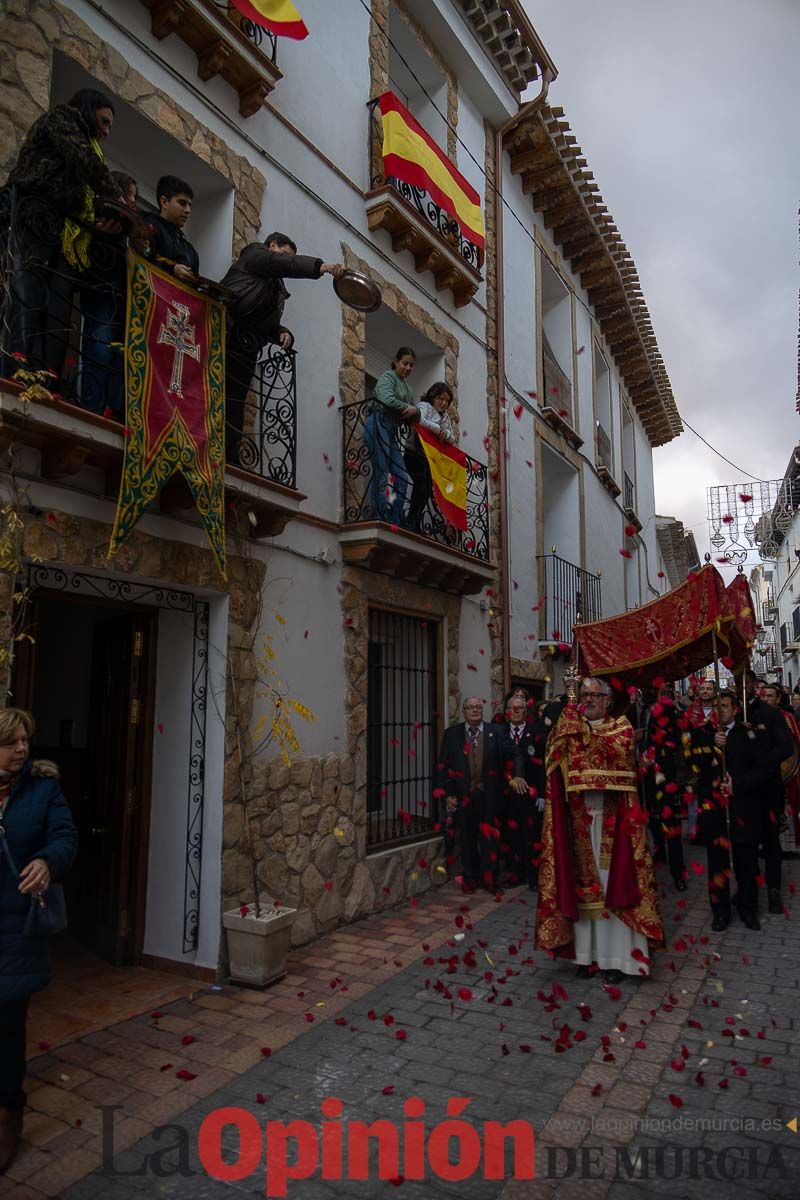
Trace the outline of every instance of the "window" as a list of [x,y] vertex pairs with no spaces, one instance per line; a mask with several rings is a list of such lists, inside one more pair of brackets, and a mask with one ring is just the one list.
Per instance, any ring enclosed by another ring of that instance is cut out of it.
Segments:
[[610,374],[605,357],[595,342],[594,347],[594,407],[596,424],[597,452],[597,465],[603,465],[613,476],[613,466]]
[[414,31],[392,4],[389,26],[390,45],[389,52],[389,86],[446,154],[448,143],[446,122],[442,114],[448,113],[448,85],[444,73],[422,44]]
[[544,390],[542,404],[558,410],[570,423],[574,425],[572,399],[572,359],[573,343],[570,293],[558,274],[546,260],[544,256],[540,256],[541,272],[542,352]]
[[622,426],[622,445],[624,480],[624,507],[636,510],[634,430],[633,419],[627,406],[623,400],[621,404]]
[[435,621],[373,608],[369,614],[367,718],[367,845],[375,851],[397,841],[407,841],[430,835],[434,821],[432,810],[433,774],[439,739],[438,700],[439,625]]
[[[186,234],[199,253],[201,274],[219,280],[231,264],[233,234],[234,190],[229,180],[195,155],[188,146],[161,129],[133,106],[112,95],[115,111],[114,125],[102,148],[109,168],[131,174],[137,181],[143,209],[157,210],[156,183],[163,174],[177,175],[191,184],[194,194],[192,214],[186,228]],[[54,53],[50,103],[63,103],[78,89],[86,87],[108,90],[77,63],[63,54]]]
[[796,607],[793,611],[792,616],[792,642],[800,642],[800,607]]

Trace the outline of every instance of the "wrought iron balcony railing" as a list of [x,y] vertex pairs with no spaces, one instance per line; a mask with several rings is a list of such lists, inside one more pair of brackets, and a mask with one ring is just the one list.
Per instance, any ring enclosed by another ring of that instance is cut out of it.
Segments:
[[633,482],[627,473],[624,473],[624,509],[635,511],[635,488]]
[[436,203],[425,188],[413,186],[395,177],[384,175],[382,152],[383,139],[382,118],[377,99],[368,103],[370,140],[370,190],[389,184],[436,232],[465,262],[475,273],[480,272],[483,261],[483,249],[465,237],[457,221]]
[[[64,217],[45,196],[8,188],[0,190],[0,377],[13,381],[17,371],[47,372],[47,390],[52,397],[122,425],[125,420],[125,379],[124,356],[127,269],[126,256],[127,242],[123,233],[106,237],[93,230],[88,245],[89,266],[81,272],[69,265],[61,253]],[[228,334],[227,359],[229,373],[240,363],[250,383],[240,412],[227,411],[226,454],[228,464],[290,488],[296,487],[296,353],[274,345],[252,346],[234,323]]]
[[603,467],[611,474],[613,474],[613,462],[611,441],[608,433],[598,421],[596,429],[596,441],[597,461],[598,465]]
[[540,641],[572,643],[574,624],[593,622],[602,618],[601,578],[586,571],[554,554],[537,556],[543,568],[544,605],[540,609]]
[[401,421],[375,421],[371,400],[343,406],[343,524],[382,521],[462,552],[485,562],[489,560],[488,474],[487,466],[467,456],[467,531],[458,531],[440,513],[431,492],[428,474],[416,448],[412,424]]

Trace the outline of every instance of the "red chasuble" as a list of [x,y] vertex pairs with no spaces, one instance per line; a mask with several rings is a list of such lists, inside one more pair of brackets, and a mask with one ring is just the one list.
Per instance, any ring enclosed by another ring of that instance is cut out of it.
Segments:
[[[574,922],[580,919],[601,919],[611,913],[635,931],[647,937],[651,950],[663,944],[663,928],[660,916],[651,855],[647,843],[647,815],[639,805],[633,750],[633,729],[625,717],[610,718],[592,727],[572,703],[564,710],[547,744],[547,790],[543,824],[536,929],[536,946],[564,958],[574,958]],[[600,791],[605,795],[600,862],[609,872],[604,896],[591,843],[591,819],[583,800],[586,790]]]

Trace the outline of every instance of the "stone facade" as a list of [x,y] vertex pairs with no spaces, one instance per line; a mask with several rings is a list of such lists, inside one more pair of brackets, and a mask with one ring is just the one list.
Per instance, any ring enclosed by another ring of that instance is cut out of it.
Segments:
[[[303,944],[343,923],[350,922],[418,894],[446,878],[441,838],[366,858],[365,839],[365,784],[356,785],[366,768],[353,753],[303,759],[286,766],[279,762],[255,763],[249,787],[249,810],[259,858],[258,878],[266,893],[299,910],[292,929],[293,945]],[[234,908],[250,896],[249,872],[240,807],[226,804],[223,837],[224,910]]]
[[[496,548],[496,562],[502,564],[502,498],[500,486],[500,460],[505,451],[505,423],[504,400],[498,393],[496,366],[498,349],[497,312],[497,233],[496,210],[493,200],[487,200],[484,207],[485,239],[487,376],[487,438],[489,485],[489,524],[490,544]],[[492,587],[493,601],[487,628],[490,636],[491,678],[494,703],[502,704],[505,675],[503,646],[504,636],[504,614],[507,610],[506,583],[502,566],[498,565]],[[486,191],[487,197],[494,197],[496,181],[495,146],[495,129],[487,120],[484,124]]]
[[233,255],[257,236],[266,179],[248,160],[232,151],[224,141],[127,63],[118,52],[106,44],[72,12],[51,0],[4,0],[5,13],[0,22],[0,181],[7,176],[29,127],[50,107],[50,86],[54,51],[59,51],[84,67],[111,93],[130,104],[226,178],[235,189]]

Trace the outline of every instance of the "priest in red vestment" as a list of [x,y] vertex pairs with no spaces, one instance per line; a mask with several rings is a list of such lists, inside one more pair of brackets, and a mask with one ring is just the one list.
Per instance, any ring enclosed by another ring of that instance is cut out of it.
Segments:
[[639,805],[632,726],[626,718],[611,716],[612,692],[606,680],[583,679],[579,707],[569,702],[548,740],[546,760],[547,787],[543,826],[536,928],[536,947],[577,963],[581,974],[589,974],[594,963],[615,984],[627,976],[640,977],[648,975],[652,951],[664,942],[651,855],[647,843],[647,814]]

